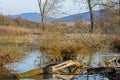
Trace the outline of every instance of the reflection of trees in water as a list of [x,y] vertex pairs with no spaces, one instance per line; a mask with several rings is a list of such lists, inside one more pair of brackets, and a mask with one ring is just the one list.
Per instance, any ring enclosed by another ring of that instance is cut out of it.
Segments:
[[114,69],[111,69],[106,71],[105,70],[103,74],[102,72],[102,75],[107,77],[111,80],[119,80],[120,78],[120,68],[117,70],[113,68]]
[[[99,76],[99,79],[103,80],[107,78],[109,78],[111,80],[119,80],[120,76],[120,68],[116,69],[114,68],[116,67],[113,67],[109,69],[109,67],[104,67],[106,68],[102,68],[94,71],[93,69],[93,74],[89,73],[87,73],[87,77],[86,75],[87,80],[90,80],[90,76],[93,75],[94,75],[93,78],[94,76],[94,80],[98,79],[96,75],[99,74],[100,78]],[[73,74],[74,74],[75,77],[77,73],[78,75],[80,75],[78,74],[83,73],[84,69],[83,71],[82,69],[78,67],[76,68],[73,66],[72,66],[61,70],[60,69],[61,74],[65,75],[66,74],[70,74],[68,75]],[[120,60],[119,57],[113,57],[107,61],[109,61],[109,63],[114,62],[118,62],[118,64]],[[61,79],[63,77],[65,77],[61,75]],[[70,79],[72,80],[73,79],[74,80],[74,78]],[[78,73],[75,72],[79,71],[78,72]],[[84,73],[83,77],[85,75]],[[59,76],[60,78],[60,75]]]
[[53,78],[58,79],[62,80],[60,79],[65,80],[67,79],[72,80],[107,80],[105,79],[110,80],[106,77],[98,74],[89,75],[91,74],[80,74],[76,75],[75,73],[75,75],[71,74],[73,75],[67,74],[49,74],[47,75],[42,75],[44,76],[43,79],[52,79],[50,78],[55,79]]
[[[92,74],[93,75],[98,74],[105,77],[105,78],[109,78],[111,80],[119,80],[120,76],[120,67],[100,67],[96,68],[88,68],[87,70],[88,74]],[[103,78],[103,80],[104,80],[104,79]]]

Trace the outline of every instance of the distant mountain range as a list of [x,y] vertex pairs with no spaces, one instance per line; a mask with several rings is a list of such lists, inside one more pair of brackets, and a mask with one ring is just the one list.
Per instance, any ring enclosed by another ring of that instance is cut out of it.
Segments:
[[[56,19],[58,18],[47,17],[46,20],[47,21],[53,21],[58,22],[56,21],[70,22],[74,22],[80,20],[88,22],[90,22],[90,15],[89,17],[90,13],[88,12],[84,12],[86,13],[81,13],[75,14],[68,16],[67,16],[60,18]],[[10,17],[14,18],[18,17],[22,17],[23,19],[27,19],[28,20],[37,22],[41,21],[41,17],[40,17],[39,13],[21,13],[23,14],[14,15],[10,15]],[[97,11],[93,11],[95,19],[99,19],[97,18],[99,17],[102,10],[95,10]]]
[[[37,22],[41,21],[41,17],[40,17],[39,13],[36,13],[31,12],[27,13],[24,13],[16,15],[8,15],[11,17],[15,19],[15,18],[20,17],[24,19],[32,21]],[[47,16],[46,21],[52,21],[56,20],[56,18],[48,17]]]
[[[86,13],[81,13],[75,14],[61,18],[56,21],[70,22],[74,22],[79,20],[83,21],[90,22],[90,13],[88,12],[84,12]],[[98,19],[100,15],[100,12],[101,14],[102,10],[95,10],[97,11],[93,11],[94,17],[96,19]]]

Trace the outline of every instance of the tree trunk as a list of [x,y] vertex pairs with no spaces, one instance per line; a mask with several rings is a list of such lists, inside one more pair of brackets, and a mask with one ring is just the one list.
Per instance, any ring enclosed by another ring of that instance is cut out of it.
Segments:
[[44,21],[44,17],[42,16],[41,15],[42,20],[41,18],[42,24],[42,29],[44,32],[45,28]]
[[92,10],[91,1],[92,0],[88,0],[88,4],[90,15],[91,24],[90,29],[91,34],[92,33],[94,28],[94,19]]

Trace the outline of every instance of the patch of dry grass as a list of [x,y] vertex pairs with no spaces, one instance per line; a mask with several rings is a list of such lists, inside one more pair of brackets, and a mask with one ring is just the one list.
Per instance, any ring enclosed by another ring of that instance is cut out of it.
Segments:
[[47,53],[54,54],[54,56],[61,56],[59,55],[64,56],[62,55],[66,54],[71,56],[72,53],[73,55],[76,54],[91,55],[95,53],[95,52],[102,51],[110,51],[111,47],[111,43],[113,39],[116,36],[114,35],[109,35],[93,34],[95,33],[91,34],[67,34],[53,33],[55,34],[50,34],[44,35],[41,39],[41,47],[40,47],[42,51]]
[[[11,62],[19,60],[21,56],[25,55],[26,52],[29,46],[25,46],[24,42],[25,43],[29,43],[30,41],[30,40],[27,36],[31,35],[32,31],[31,33],[32,30],[25,28],[16,27],[8,26],[0,26],[0,66],[1,64],[0,68],[1,67],[7,64],[7,63],[11,63]],[[6,55],[10,57],[8,59],[6,56]]]
[[20,35],[24,35],[31,34],[31,30],[26,28],[19,27],[7,26],[8,27],[4,26],[0,26],[0,35],[2,36],[3,35],[7,36],[8,35],[13,35],[17,36]]

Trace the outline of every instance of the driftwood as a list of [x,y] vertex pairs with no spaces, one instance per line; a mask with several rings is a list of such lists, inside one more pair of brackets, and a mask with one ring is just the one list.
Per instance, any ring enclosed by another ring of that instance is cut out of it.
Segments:
[[76,65],[74,66],[78,67],[83,65],[82,64],[76,61],[71,60],[67,60],[69,61],[66,61],[57,65],[51,66],[48,68],[49,72],[53,73],[54,72],[68,67]]
[[[120,78],[120,66],[117,64],[120,64],[120,57],[114,57],[108,60],[104,61],[101,63],[100,64],[101,67],[95,67],[87,68],[88,75],[89,74],[100,74],[104,76],[106,76],[111,80],[119,80]],[[113,63],[115,64],[112,64]]]
[[[100,62],[100,66],[113,67],[117,67],[118,65],[119,63],[120,65],[120,57],[114,57],[110,59],[102,62],[101,64]],[[112,64],[113,61],[114,64]]]
[[103,73],[107,71],[111,71],[112,69],[117,70],[120,72],[119,69],[120,71],[120,67],[93,67],[91,68],[87,68],[87,72],[93,74],[97,73],[95,74],[99,73]]
[[70,61],[66,61],[62,63],[55,65],[48,66],[45,68],[39,68],[28,71],[20,74],[18,74],[14,77],[21,78],[28,77],[41,74],[46,74],[53,73],[60,70],[64,68],[68,68],[69,67],[74,66],[75,68],[76,69],[81,66],[81,69],[83,67],[81,63],[77,62],[78,61],[68,60]]
[[111,80],[119,80],[120,78],[120,67],[98,67],[94,68],[88,68],[87,70],[88,74],[100,74],[107,77]]
[[19,74],[16,75],[17,78],[21,78],[28,77],[41,74],[44,73],[45,73],[45,68],[39,68],[31,70],[30,71]]
[[[87,69],[87,72],[90,74],[95,74],[100,73],[101,74],[105,73],[112,74],[113,73],[117,75],[120,75],[119,72],[120,74],[120,67],[118,66],[116,66],[112,67],[114,66],[110,66],[102,67],[104,66],[100,67],[91,67],[86,65],[74,60],[70,60],[66,61],[62,63],[58,64],[50,65],[44,68],[39,68],[35,69],[22,73],[15,75],[11,75],[12,78],[25,78],[37,75],[44,74],[55,73],[53,72],[59,71],[65,68],[69,69],[69,73],[73,73],[74,74],[75,73],[76,74],[77,69],[79,72],[77,73],[80,73],[81,70],[81,72],[85,69]],[[115,58],[115,57],[105,62],[111,63],[110,62],[117,60],[115,59],[119,60],[119,58]],[[57,74],[58,77],[63,77],[63,78],[67,76],[62,76]],[[70,75],[69,77],[71,77]]]

